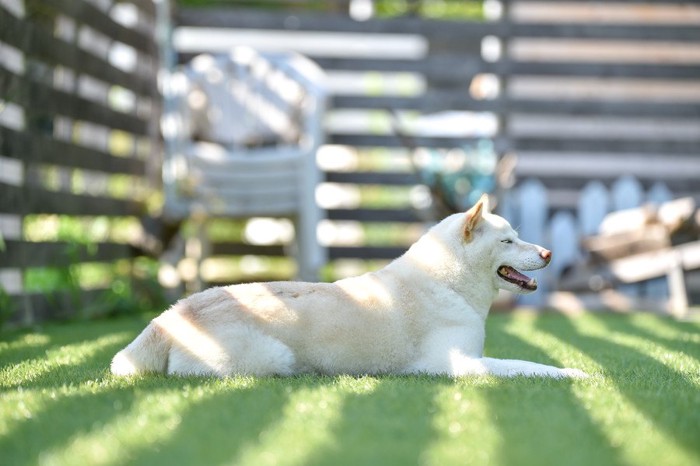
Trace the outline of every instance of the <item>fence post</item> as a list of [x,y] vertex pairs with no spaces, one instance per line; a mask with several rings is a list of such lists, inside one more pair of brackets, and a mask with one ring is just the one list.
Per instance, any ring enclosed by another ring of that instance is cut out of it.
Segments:
[[[645,284],[644,292],[644,296],[649,299],[658,302],[668,301],[669,297],[669,289],[672,282],[671,275],[667,277],[661,277],[650,280]],[[646,201],[657,206],[673,199],[673,195],[664,182],[655,182],[647,193]],[[682,267],[681,272],[680,279],[683,280]],[[680,288],[677,284],[676,288]],[[680,306],[684,305],[681,302]]]
[[582,237],[596,234],[601,223],[609,211],[610,202],[607,188],[599,181],[591,181],[585,185],[578,200],[577,211],[579,222]]
[[505,218],[515,229],[518,229],[520,220],[518,216],[517,195],[511,190],[502,192],[497,207],[497,214]]
[[550,284],[552,289],[557,289],[557,283],[566,267],[576,263],[580,257],[580,247],[579,234],[576,225],[576,220],[571,212],[558,212],[553,218],[550,224],[550,243],[552,250],[552,260],[548,268],[548,273],[551,277]]
[[[518,208],[519,212],[520,225],[519,232],[522,240],[544,246],[545,236],[545,229],[548,213],[548,205],[547,190],[539,180],[527,180],[520,187]],[[537,279],[539,284],[538,292],[520,296],[519,302],[524,305],[531,306],[542,306],[545,302],[549,291],[546,276],[543,271],[528,272],[528,275]]]
[[[617,211],[639,207],[642,203],[644,198],[643,194],[643,189],[640,182],[634,177],[630,175],[626,175],[617,179],[613,184],[611,192],[613,211]],[[619,291],[626,295],[637,298],[641,296],[642,284],[625,284],[618,287]]]

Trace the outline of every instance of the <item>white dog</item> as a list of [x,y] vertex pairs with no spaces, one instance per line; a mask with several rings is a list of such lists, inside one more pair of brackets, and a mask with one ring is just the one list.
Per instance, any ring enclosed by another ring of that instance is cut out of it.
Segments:
[[485,195],[469,212],[449,216],[430,230],[403,255],[379,271],[330,283],[275,282],[247,284],[212,288],[185,298],[153,320],[137,338],[113,358],[111,370],[116,375],[129,375],[149,372],[225,376],[240,374],[257,375],[288,375],[300,373],[343,374],[443,374],[455,377],[471,375],[573,377],[586,377],[577,369],[562,369],[525,361],[487,358],[482,356],[485,336],[485,320],[499,289],[522,293],[534,292],[538,283],[519,272],[542,268],[550,262],[551,252],[541,247],[521,241],[506,220],[488,212],[488,201]]

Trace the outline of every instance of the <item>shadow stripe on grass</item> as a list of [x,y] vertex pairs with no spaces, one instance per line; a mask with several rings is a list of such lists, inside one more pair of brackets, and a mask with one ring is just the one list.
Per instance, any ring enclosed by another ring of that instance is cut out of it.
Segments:
[[[590,415],[572,390],[572,384],[579,382],[567,380],[556,380],[538,377],[532,378],[519,377],[483,390],[490,412],[503,438],[503,447],[498,453],[495,463],[507,465],[529,465],[560,464],[588,466],[592,464],[619,465],[625,464],[618,448],[613,445],[598,424]],[[561,362],[551,357],[548,353],[507,331],[501,326],[498,332],[494,332],[490,335],[497,345],[507,347],[512,354],[504,354],[495,350],[497,357],[521,359],[561,367]]]
[[[604,338],[604,334],[590,335],[584,325],[571,318],[563,318],[556,323],[549,319],[538,319],[535,324],[538,329],[553,335],[560,335],[604,368],[606,377],[613,383],[619,392],[660,429],[667,433],[669,437],[696,459],[700,459],[700,445],[696,439],[700,428],[700,411],[696,410],[700,403],[700,391],[696,385],[688,381],[687,376],[672,369],[650,356],[633,347],[620,345]],[[587,316],[591,319],[598,319],[593,316]]]

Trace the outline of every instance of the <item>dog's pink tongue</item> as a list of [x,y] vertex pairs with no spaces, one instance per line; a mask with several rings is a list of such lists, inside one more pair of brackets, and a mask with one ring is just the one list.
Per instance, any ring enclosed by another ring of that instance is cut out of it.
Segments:
[[537,283],[536,279],[527,276],[521,273],[515,269],[509,266],[503,266],[499,269],[499,273],[509,280],[513,282],[518,284],[526,289],[533,290],[537,289]]
[[514,280],[525,282],[530,282],[531,278],[521,273],[515,269],[511,267],[506,267],[506,273],[508,277]]

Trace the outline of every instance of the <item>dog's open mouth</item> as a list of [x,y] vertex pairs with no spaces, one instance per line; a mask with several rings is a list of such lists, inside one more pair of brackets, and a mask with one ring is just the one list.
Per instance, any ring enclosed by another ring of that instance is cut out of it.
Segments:
[[511,283],[515,284],[521,288],[526,290],[533,291],[537,289],[537,283],[536,279],[527,276],[521,273],[512,267],[503,265],[498,268],[497,272],[500,277],[505,280]]

